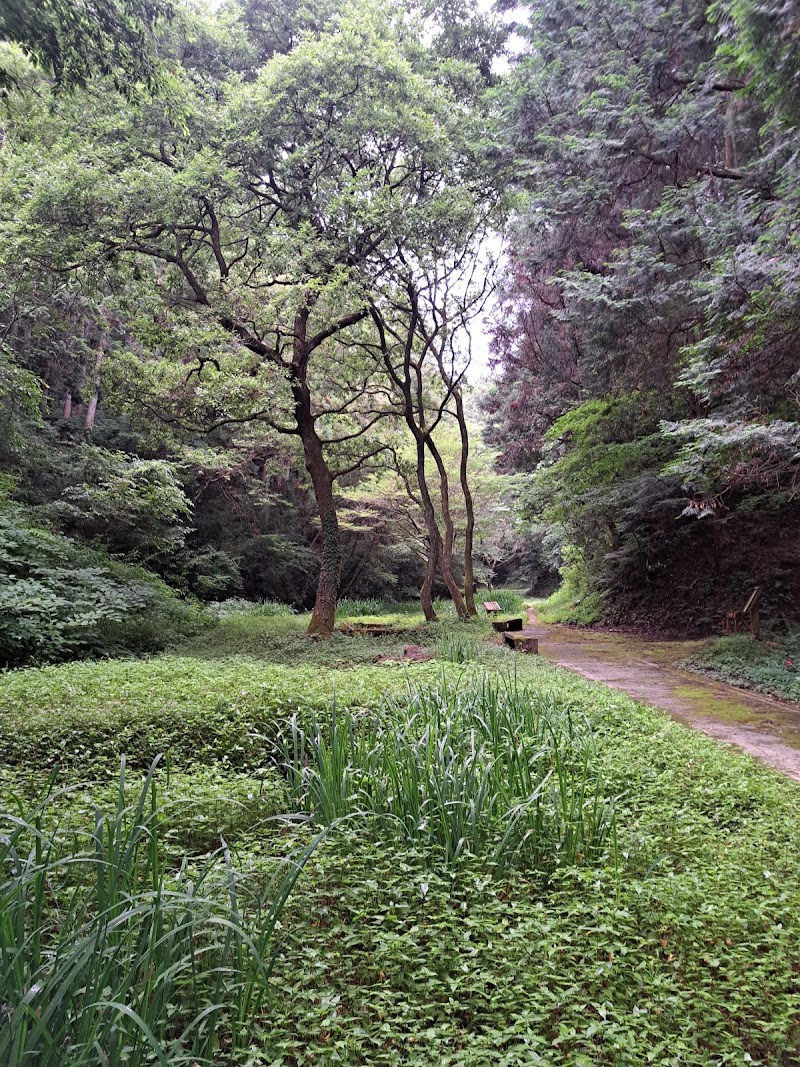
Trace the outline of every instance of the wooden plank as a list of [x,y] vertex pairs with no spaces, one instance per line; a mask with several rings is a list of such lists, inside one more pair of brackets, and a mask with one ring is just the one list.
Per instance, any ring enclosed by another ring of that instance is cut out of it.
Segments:
[[752,591],[741,613],[742,615],[746,615],[753,610],[760,597],[761,591],[761,587],[755,587]]
[[516,631],[522,630],[523,626],[523,621],[521,617],[513,617],[515,618],[497,619],[492,620],[493,629],[497,632],[503,632],[511,630]]
[[483,606],[487,613],[491,614],[499,612],[502,609],[499,603],[495,601],[489,601],[487,602],[483,602]]

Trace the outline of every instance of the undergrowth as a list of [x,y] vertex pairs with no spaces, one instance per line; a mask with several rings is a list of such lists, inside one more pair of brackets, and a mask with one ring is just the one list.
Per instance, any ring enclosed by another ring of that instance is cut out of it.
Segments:
[[440,660],[455,663],[464,663],[474,660],[478,652],[479,642],[478,635],[462,626],[446,629],[437,640],[435,646],[436,657]]
[[253,1039],[250,1020],[268,1007],[270,974],[276,957],[274,935],[283,907],[316,841],[280,868],[264,896],[241,884],[225,841],[193,868],[167,866],[161,846],[166,818],[159,804],[153,763],[129,807],[123,761],[116,806],[97,811],[85,834],[61,835],[42,831],[43,808],[59,803],[57,793],[24,817],[6,817],[0,848],[0,999],[5,1007],[0,1022],[0,1061],[7,1067],[59,1067],[97,1063],[143,1067],[152,1063],[214,1065],[222,1054],[230,1063],[245,1055]]
[[603,604],[601,596],[594,592],[584,593],[577,591],[569,581],[565,580],[553,594],[544,600],[533,601],[538,619],[543,623],[554,624],[558,623],[582,626],[590,626],[601,619]]
[[491,592],[485,591],[481,591],[480,595],[476,595],[476,600],[482,606],[482,602],[487,602],[494,601],[500,605],[500,609],[503,614],[522,613],[525,601],[522,592],[512,589],[499,589]]
[[251,601],[241,598],[231,598],[227,600],[209,605],[207,611],[216,618],[221,619],[231,616],[258,616],[270,618],[278,616],[293,615],[294,611],[292,606],[280,602],[268,600]]
[[[419,630],[418,642],[435,653],[451,633],[475,639],[475,657],[466,662],[377,663],[378,655],[402,653],[402,640],[340,635],[327,645],[303,637],[301,616],[232,615],[174,655],[16,671],[0,676],[0,808],[5,812],[0,877],[0,1060],[14,1067],[214,1063],[215,1067],[333,1064],[589,1067],[705,1067],[744,1063],[789,1067],[799,1061],[800,797],[796,785],[613,691],[481,641],[489,623],[442,623]],[[155,771],[150,762],[161,750],[170,758]]]
[[295,715],[280,737],[280,756],[292,799],[324,825],[360,811],[382,843],[395,838],[407,845],[427,847],[450,867],[466,852],[500,867],[513,859],[529,868],[550,869],[560,864],[576,864],[603,855],[607,838],[613,831],[614,798],[606,795],[591,732],[584,720],[565,711],[552,692],[533,693],[509,677],[492,681],[485,675],[479,683],[461,685],[445,682],[435,688],[413,689],[371,716],[334,708],[324,722],[313,716],[306,725]]
[[800,631],[793,631],[786,635],[769,635],[759,641],[747,633],[719,638],[699,655],[686,665],[738,686],[755,689],[788,700],[800,701]]

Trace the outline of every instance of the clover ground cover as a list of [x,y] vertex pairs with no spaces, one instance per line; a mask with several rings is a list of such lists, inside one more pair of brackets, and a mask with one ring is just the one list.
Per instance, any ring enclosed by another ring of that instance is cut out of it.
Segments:
[[[317,647],[280,619],[257,615],[218,634],[217,659],[210,634],[169,655],[13,672],[0,679],[4,820],[15,827],[14,857],[5,845],[0,913],[5,1011],[1,1020],[4,1063],[61,1064],[68,1041],[72,1064],[107,1062],[238,1065],[353,1064],[661,1065],[800,1062],[800,880],[795,863],[800,835],[800,794],[794,785],[645,707],[538,661],[475,643],[476,661],[400,665],[363,662],[395,645],[366,637],[347,668],[348,637]],[[497,848],[526,787],[510,787],[523,764],[531,773],[531,796],[547,776],[545,813],[564,817],[537,852],[532,803],[504,857]],[[35,1023],[8,1010],[36,985],[47,989],[60,1046],[48,1045]],[[83,991],[89,974],[109,988],[74,997],[79,1015],[53,992],[57,968],[79,944],[83,963],[69,972]],[[595,812],[604,815],[606,830],[592,850],[564,832]],[[479,696],[487,686],[509,705],[504,727]],[[314,787],[345,783],[326,818]],[[452,643],[446,624],[421,635],[432,651]],[[439,783],[438,823],[409,805],[430,802]],[[60,776],[41,812],[32,808],[52,772]],[[152,997],[136,997],[137,976],[150,975]],[[303,731],[303,756],[295,765],[287,747]],[[147,781],[149,760],[159,750],[169,758]],[[120,937],[108,940],[108,908],[115,908]],[[198,930],[196,943],[184,936],[186,914]],[[126,783],[120,791],[118,758],[126,753]],[[98,896],[111,870],[115,896]],[[311,849],[321,821],[334,827]],[[192,944],[200,945],[199,967],[192,971]],[[513,711],[514,691],[528,702]]]

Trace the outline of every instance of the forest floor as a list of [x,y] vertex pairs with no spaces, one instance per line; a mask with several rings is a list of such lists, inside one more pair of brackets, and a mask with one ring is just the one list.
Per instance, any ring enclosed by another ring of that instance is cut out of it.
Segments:
[[[246,605],[198,636],[161,655],[34,667],[0,674],[0,963],[0,1002],[16,1009],[0,1016],[0,1063],[11,1065],[109,1062],[124,1038],[128,1067],[152,1065],[154,1041],[164,1067],[190,1063],[205,1067],[485,1067],[718,1067],[722,1064],[800,1067],[800,870],[800,792],[795,782],[641,701],[664,703],[637,675],[635,698],[579,676],[577,669],[615,685],[629,659],[658,666],[665,651],[620,635],[548,627],[540,656],[516,654],[496,643],[486,615],[462,625],[442,603],[440,623],[424,626],[414,610],[350,604],[330,642],[309,641],[306,617]],[[706,688],[707,682],[688,675],[677,688]],[[520,597],[505,600],[503,611],[521,611]],[[408,658],[410,642],[430,659]]]
[[794,780],[800,781],[800,705],[793,701],[783,701],[700,675],[681,666],[706,644],[701,641],[676,641],[651,639],[633,634],[544,624],[537,621],[534,608],[528,610],[529,622],[541,633],[539,650],[547,659],[590,680],[603,683],[649,705],[663,709],[680,721],[720,741],[735,745]]

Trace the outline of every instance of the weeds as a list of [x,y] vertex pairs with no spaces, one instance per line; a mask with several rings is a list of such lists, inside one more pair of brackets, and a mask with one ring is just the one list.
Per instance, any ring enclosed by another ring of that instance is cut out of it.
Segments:
[[357,811],[366,812],[379,838],[399,837],[408,844],[432,846],[449,866],[465,852],[502,865],[514,858],[528,868],[542,870],[601,857],[614,824],[614,801],[604,793],[591,733],[585,723],[577,724],[550,696],[521,688],[511,679],[493,681],[486,677],[478,684],[459,686],[443,681],[439,687],[412,690],[404,700],[391,702],[378,714],[364,716],[350,710],[334,711],[324,723],[314,717],[305,729],[295,715],[281,740],[281,758],[294,802],[324,826]]
[[800,632],[794,631],[788,634],[758,641],[747,633],[719,638],[699,656],[686,665],[691,668],[743,687],[756,689],[789,700],[800,701]]
[[5,1067],[113,1064],[138,1065],[214,1064],[221,1047],[232,1058],[251,1040],[250,1021],[267,1004],[276,925],[299,874],[319,839],[280,869],[264,899],[243,892],[225,844],[193,872],[184,864],[170,871],[163,860],[161,818],[153,762],[133,806],[127,806],[124,762],[120,775],[117,808],[108,815],[97,810],[93,828],[83,843],[76,835],[66,841],[42,831],[42,806],[25,818],[4,816],[8,827],[0,847],[0,1002],[7,1007],[0,1019],[0,1061]]
[[294,608],[290,605],[271,600],[249,601],[242,598],[231,598],[225,601],[209,605],[207,610],[218,619],[243,615],[270,618],[295,614]]
[[491,594],[486,593],[485,600],[493,600],[500,604],[501,613],[505,614],[522,613],[524,606],[524,597],[519,591],[511,589],[494,590]]
[[546,599],[534,601],[538,619],[544,623],[558,623],[582,626],[589,626],[597,622],[602,618],[603,606],[602,596],[595,592],[577,591],[569,580],[565,580],[559,588]]
[[385,609],[391,612],[397,611],[397,605],[387,605],[378,598],[346,598],[341,599],[337,605],[337,615],[346,618],[365,616],[376,616],[385,613]]
[[440,660],[455,663],[465,663],[473,660],[477,657],[479,641],[476,635],[459,627],[445,630],[437,640],[435,647],[435,657]]
[[[800,947],[797,786],[619,694],[529,657],[515,657],[516,679],[507,677],[508,655],[482,645],[479,663],[361,663],[391,648],[383,639],[338,636],[323,645],[301,636],[302,616],[231,616],[176,655],[11,672],[0,677],[0,789],[8,798],[39,796],[43,767],[80,786],[52,793],[46,804],[7,802],[0,848],[0,1063],[14,1067],[191,1067],[245,1067],[336,1062],[374,1067],[476,1067],[488,1062],[625,1067],[756,1063],[776,1067],[795,1063],[800,1045],[797,961]],[[489,622],[425,627],[417,639],[429,647],[449,631],[480,634]],[[320,823],[336,823],[323,848],[308,856],[310,811]],[[150,757],[168,749],[174,762],[155,796]],[[117,781],[121,751],[140,769]],[[284,903],[282,891],[306,864]],[[299,825],[275,816],[291,809]]]

